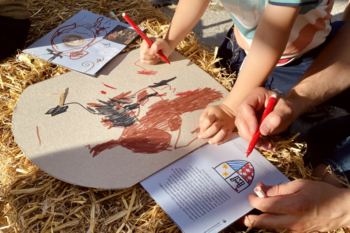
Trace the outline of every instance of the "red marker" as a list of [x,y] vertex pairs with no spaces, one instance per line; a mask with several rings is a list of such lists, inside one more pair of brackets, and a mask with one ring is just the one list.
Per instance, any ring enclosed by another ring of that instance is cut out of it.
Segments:
[[[126,13],[123,13],[122,15],[127,22],[135,29],[138,33],[148,44],[151,47],[153,43],[141,30],[128,16]],[[163,51],[158,51],[157,54],[165,61],[169,64],[170,64],[169,60],[166,57],[162,52]]]
[[255,147],[256,144],[258,139],[259,139],[260,135],[261,134],[259,129],[261,124],[267,115],[270,114],[274,106],[276,99],[277,96],[276,95],[272,95],[269,100],[268,104],[262,116],[262,118],[259,124],[257,132],[253,135],[252,139],[247,150],[247,157],[248,157]]

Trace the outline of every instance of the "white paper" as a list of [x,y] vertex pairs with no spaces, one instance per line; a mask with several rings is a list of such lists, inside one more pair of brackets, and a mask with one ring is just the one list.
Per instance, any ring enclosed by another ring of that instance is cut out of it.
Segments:
[[[48,61],[90,75],[94,75],[115,56],[123,50],[138,34],[131,26],[106,17],[83,10],[75,15],[27,48],[24,52],[31,54]],[[66,42],[70,40],[75,40],[75,43]],[[110,33],[115,33],[114,37],[111,37]],[[117,36],[118,32],[123,34]]]
[[248,212],[253,209],[248,200],[248,194],[253,193],[257,183],[260,181],[268,185],[275,185],[289,182],[288,178],[279,171],[258,152],[254,150],[247,159],[246,152],[249,144],[237,135],[233,135],[231,140],[219,146],[211,145],[207,144],[194,152],[169,166],[143,181],[141,184],[164,210],[174,221],[183,232],[188,233],[201,233],[218,232],[225,228]]

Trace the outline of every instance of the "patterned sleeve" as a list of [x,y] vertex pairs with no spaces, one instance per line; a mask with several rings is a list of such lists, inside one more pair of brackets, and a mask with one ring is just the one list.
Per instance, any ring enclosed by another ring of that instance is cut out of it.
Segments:
[[285,6],[301,6],[312,5],[317,4],[315,5],[321,4],[319,3],[323,1],[321,0],[268,0],[268,3],[272,5]]

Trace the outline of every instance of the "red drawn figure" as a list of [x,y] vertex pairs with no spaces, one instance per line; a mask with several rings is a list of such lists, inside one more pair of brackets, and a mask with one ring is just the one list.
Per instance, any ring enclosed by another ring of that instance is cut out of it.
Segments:
[[41,140],[39,132],[39,129],[37,125],[36,129],[37,135],[39,142],[39,146],[41,146]]
[[[54,116],[66,111],[69,104],[78,104],[91,113],[98,115],[102,115],[101,123],[109,129],[114,127],[123,128],[123,131],[118,139],[112,139],[106,142],[93,146],[88,146],[91,154],[95,157],[103,151],[109,149],[121,146],[135,153],[152,154],[168,150],[177,149],[188,146],[198,138],[196,137],[189,141],[187,145],[178,145],[181,136],[182,116],[184,113],[188,113],[204,109],[210,104],[218,101],[223,98],[223,94],[219,91],[209,88],[198,89],[180,93],[175,93],[175,89],[168,84],[177,77],[169,79],[159,82],[144,88],[134,93],[130,92],[122,93],[106,101],[99,100],[99,103],[88,103],[86,107],[78,103],[67,103],[62,106],[58,106],[49,110],[46,114]],[[171,145],[171,138],[176,137],[174,145]],[[191,134],[198,132],[197,126],[191,132]]]
[[[47,49],[49,53],[53,55],[48,61],[52,61],[58,57],[62,58],[63,56],[68,57],[72,60],[78,60],[88,55],[89,54],[88,49],[95,44],[103,40],[104,39],[97,40],[97,37],[106,35],[108,27],[101,26],[104,17],[99,17],[92,25],[88,23],[80,25],[76,23],[60,27],[54,33],[51,38],[51,45],[52,49]],[[82,66],[94,66],[93,62],[83,63]]]
[[147,70],[143,67],[139,65],[136,64],[141,60],[137,60],[134,64],[139,67],[143,69],[142,71],[137,71],[138,74],[149,75],[153,75],[157,74],[158,71],[151,70]]
[[104,86],[109,88],[112,89],[116,90],[118,88],[113,87],[102,82],[102,83]]
[[105,58],[99,59],[101,58],[97,59],[97,63],[102,62],[104,59]]

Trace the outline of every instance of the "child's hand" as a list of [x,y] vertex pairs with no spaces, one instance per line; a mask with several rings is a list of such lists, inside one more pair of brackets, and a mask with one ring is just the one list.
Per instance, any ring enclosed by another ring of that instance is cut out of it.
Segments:
[[160,49],[167,58],[174,50],[173,48],[172,50],[169,44],[166,40],[158,38],[150,38],[150,39],[153,43],[151,47],[150,47],[144,39],[142,43],[140,51],[140,59],[143,64],[147,64],[151,65],[156,64],[162,60],[157,53]]
[[202,114],[200,118],[200,132],[197,138],[206,138],[213,137],[209,141],[210,144],[214,144],[218,145],[223,143],[227,141],[230,137],[235,126],[234,121],[235,123],[235,117],[232,110],[224,104],[220,104],[206,108]]

